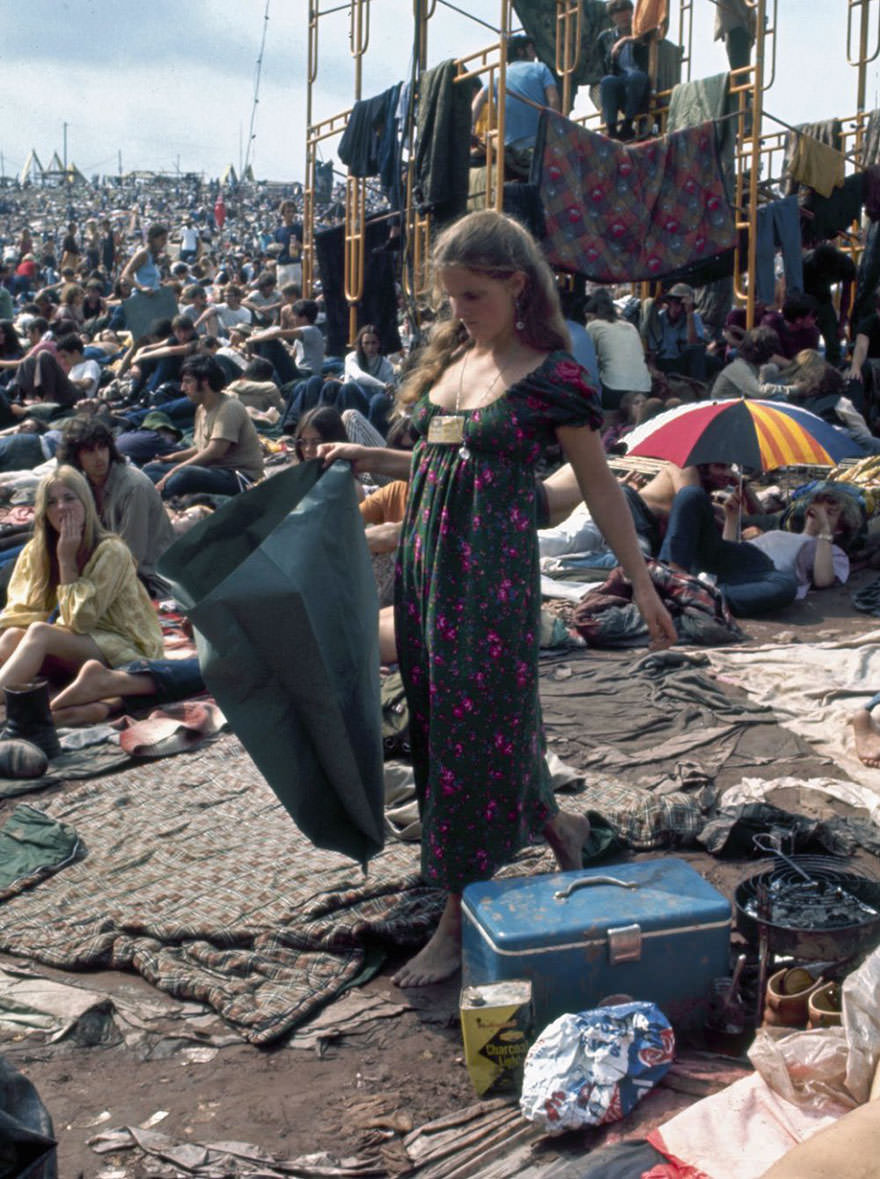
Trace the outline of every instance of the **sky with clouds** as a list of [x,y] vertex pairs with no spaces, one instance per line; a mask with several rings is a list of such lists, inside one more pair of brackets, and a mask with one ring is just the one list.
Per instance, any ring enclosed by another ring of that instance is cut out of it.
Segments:
[[[44,164],[63,149],[63,123],[67,123],[67,155],[85,174],[116,172],[120,151],[123,169],[192,170],[216,177],[232,162],[237,169],[246,152],[253,103],[256,66],[264,24],[267,32],[251,156],[256,176],[277,180],[301,179],[305,157],[307,0],[270,0],[267,24],[263,0],[5,0],[0,48],[0,149],[4,174],[17,173],[33,147]],[[854,113],[856,102],[856,71],[846,65],[846,0],[779,0],[779,50],[776,82],[766,99],[767,109],[789,122]],[[412,0],[370,0],[370,49],[364,61],[362,91],[366,98],[408,75],[411,55]],[[342,0],[321,0],[318,76],[314,92],[313,118],[328,117],[349,107],[354,93],[354,64],[349,51],[349,18]],[[430,63],[480,50],[492,41],[491,31],[439,1],[429,26]],[[712,0],[694,0],[693,77],[715,73],[727,67],[722,45],[712,42]],[[457,0],[457,4],[491,25],[498,20],[498,0]],[[868,69],[868,106],[876,105],[880,71],[876,63]],[[586,99],[577,101],[576,111],[593,109]]]

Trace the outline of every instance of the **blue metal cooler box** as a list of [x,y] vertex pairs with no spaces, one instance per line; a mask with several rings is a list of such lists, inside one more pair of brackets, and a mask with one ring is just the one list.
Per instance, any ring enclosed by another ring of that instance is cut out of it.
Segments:
[[676,1027],[687,1027],[702,1023],[713,979],[729,974],[730,903],[685,862],[671,857],[591,869],[478,883],[467,886],[463,894],[463,984],[468,985],[518,978],[532,981],[536,1028],[541,1029],[562,1013],[591,1009],[607,995],[622,994],[656,1003]]

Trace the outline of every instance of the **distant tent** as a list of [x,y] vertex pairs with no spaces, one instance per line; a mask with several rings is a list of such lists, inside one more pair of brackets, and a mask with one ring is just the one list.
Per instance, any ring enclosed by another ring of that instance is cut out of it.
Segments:
[[87,185],[88,183],[87,179],[74,163],[70,163],[67,168],[65,174],[68,185],[72,186]]
[[222,187],[229,188],[235,188],[238,184],[238,178],[234,166],[230,163],[223,174],[220,182]]
[[27,184],[42,184],[44,169],[35,150],[32,149],[19,175],[19,181],[22,185]]
[[66,171],[65,167],[58,155],[57,150],[53,155],[48,166],[44,171],[48,173],[57,173],[64,175]]
[[248,164],[243,173],[241,178],[242,182],[251,183],[255,183],[255,179],[252,165]]

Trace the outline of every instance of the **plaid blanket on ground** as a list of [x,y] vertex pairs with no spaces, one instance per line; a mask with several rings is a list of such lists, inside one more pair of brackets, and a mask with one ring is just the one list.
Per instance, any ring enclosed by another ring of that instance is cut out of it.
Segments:
[[88,855],[31,891],[10,898],[1,906],[0,949],[63,969],[131,969],[173,996],[209,1003],[250,1042],[266,1045],[305,1019],[363,972],[368,960],[367,945],[353,928],[365,922],[374,937],[393,939],[397,944],[421,944],[435,926],[443,896],[418,882],[418,846],[394,843],[372,862],[367,878],[352,861],[314,848],[297,830],[234,736],[224,736],[198,754],[83,783],[41,802],[41,810],[76,829]]
[[551,265],[582,274],[594,281],[605,283],[658,279],[733,248],[736,238],[735,223],[718,160],[714,123],[708,122],[634,145],[625,145],[584,128],[550,110],[541,116],[532,181],[538,184],[546,219],[545,253]]

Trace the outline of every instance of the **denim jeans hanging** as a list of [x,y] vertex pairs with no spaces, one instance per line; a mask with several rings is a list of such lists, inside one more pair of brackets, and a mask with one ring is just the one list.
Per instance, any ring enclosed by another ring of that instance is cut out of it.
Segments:
[[776,246],[780,247],[782,251],[787,292],[803,290],[802,246],[798,202],[797,197],[793,195],[760,207],[757,212],[757,260],[756,291],[758,299],[768,305],[774,304],[775,282],[774,261]]

